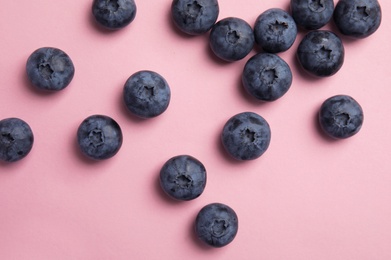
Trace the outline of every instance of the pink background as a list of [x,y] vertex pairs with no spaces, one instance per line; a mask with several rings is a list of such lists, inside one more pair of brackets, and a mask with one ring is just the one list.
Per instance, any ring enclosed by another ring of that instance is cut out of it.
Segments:
[[[261,103],[254,100],[243,91],[240,81],[242,69],[248,58],[260,50],[255,48],[249,56],[235,63],[225,63],[216,59],[208,48],[208,36],[188,37],[175,30],[170,19],[170,0],[137,0],[138,12],[132,24],[121,31],[108,32],[97,27],[90,14],[91,1],[17,0],[2,2],[0,12],[1,35],[0,48],[0,118],[19,117],[30,123],[35,135],[34,148],[25,159],[13,164],[0,163],[0,259],[89,259],[254,259],[279,260],[391,260],[391,101],[391,53],[389,48],[391,36],[391,1],[382,0],[383,19],[380,29],[369,38],[355,41],[344,38],[346,57],[342,69],[332,77],[314,80],[298,68],[294,53],[305,32],[300,32],[294,45],[289,51],[280,54],[291,66],[294,76],[292,87],[281,99],[272,103]],[[257,112],[269,121],[272,131],[272,141],[268,151],[259,159],[242,163],[231,160],[222,149],[219,138],[223,125],[230,116],[243,111]],[[168,110],[159,117],[149,120],[140,120],[128,114],[122,103],[122,86],[131,74],[142,69],[153,70],[163,75],[170,84],[172,97]],[[75,64],[76,74],[71,84],[61,93],[43,94],[30,87],[25,74],[25,61],[34,50],[44,46],[58,47],[68,53]],[[158,185],[158,175],[163,162],[178,154],[190,154],[204,163],[208,173],[208,181],[204,193],[197,199],[187,202],[175,202],[165,196]],[[85,117],[97,113],[111,116],[120,124],[124,135],[124,144],[116,157],[100,162],[92,162],[81,156],[76,143],[76,130]],[[365,115],[364,125],[357,135],[347,140],[333,141],[325,137],[319,130],[316,119],[317,110],[325,99],[336,94],[349,94],[362,105]],[[203,206],[212,202],[222,202],[232,207],[239,216],[239,232],[234,241],[226,247],[218,249],[206,247],[195,238],[192,227],[196,215]],[[258,15],[268,8],[277,7],[289,10],[289,0],[220,0],[220,19],[229,16],[239,17],[253,24]],[[325,27],[334,30],[334,24]]]

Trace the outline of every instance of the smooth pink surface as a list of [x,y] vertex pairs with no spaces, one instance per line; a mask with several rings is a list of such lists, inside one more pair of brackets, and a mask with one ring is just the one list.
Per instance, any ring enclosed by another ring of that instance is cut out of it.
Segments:
[[[1,35],[0,48],[0,118],[19,117],[30,123],[35,135],[34,148],[25,159],[13,164],[0,163],[0,260],[71,259],[250,259],[287,260],[391,260],[391,101],[391,53],[389,48],[391,36],[391,1],[382,0],[383,19],[380,29],[369,38],[356,41],[344,38],[346,57],[342,69],[332,77],[314,80],[298,68],[294,53],[305,31],[300,32],[294,45],[289,51],[280,54],[291,66],[294,76],[293,85],[286,95],[273,103],[256,102],[244,92],[240,82],[241,72],[246,61],[257,49],[244,59],[234,63],[224,63],[215,58],[209,49],[207,36],[187,37],[177,31],[170,21],[170,0],[137,0],[138,11],[133,24],[118,32],[107,32],[96,25],[90,13],[91,1],[19,0],[2,2],[0,12]],[[260,113],[270,124],[273,133],[269,150],[259,159],[247,162],[234,162],[223,151],[219,137],[224,124],[232,115],[244,111]],[[172,98],[168,110],[159,117],[148,120],[138,120],[127,112],[122,103],[122,87],[128,77],[135,72],[144,69],[153,70],[164,76],[171,86]],[[25,61],[34,50],[44,46],[58,47],[68,53],[75,64],[76,73],[71,85],[60,93],[43,94],[33,89],[25,77]],[[204,193],[197,199],[187,202],[174,202],[162,193],[158,183],[159,170],[166,160],[178,154],[190,154],[204,163],[208,173],[208,181]],[[124,144],[116,157],[100,162],[92,162],[81,155],[76,144],[76,131],[82,120],[91,114],[105,114],[114,118],[123,129]],[[362,105],[365,115],[364,125],[357,135],[347,140],[331,141],[320,132],[316,119],[317,110],[325,99],[336,94],[349,94]],[[221,249],[208,248],[197,240],[193,232],[193,221],[200,208],[211,202],[222,202],[232,207],[239,216],[239,233],[232,243]],[[220,0],[220,19],[229,16],[239,17],[253,24],[257,16],[265,10],[274,7],[289,9],[289,0]],[[334,30],[334,24],[325,27]]]

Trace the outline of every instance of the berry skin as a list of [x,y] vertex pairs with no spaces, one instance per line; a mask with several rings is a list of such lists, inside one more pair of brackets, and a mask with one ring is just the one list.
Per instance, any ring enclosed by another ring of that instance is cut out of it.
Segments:
[[238,230],[238,218],[236,213],[233,209],[226,205],[221,203],[212,203],[203,207],[199,212],[196,218],[195,223],[195,231],[197,236],[200,240],[213,247],[219,248],[227,245],[233,241],[237,234]]
[[103,115],[93,115],[86,118],[80,125],[77,132],[77,140],[80,148],[83,154],[92,159],[98,160],[102,160],[110,158],[114,156],[119,150],[122,144],[123,139],[122,132],[118,123],[111,118],[107,116]]
[[292,83],[292,73],[288,64],[277,55],[269,53],[259,53],[250,58],[245,65],[242,75],[242,82],[244,87],[247,92],[258,100],[267,101],[275,101],[284,95],[289,89]]
[[377,0],[340,0],[337,4],[334,13],[333,17],[336,25],[341,33],[345,35],[349,36],[353,38],[365,38],[373,34],[380,26],[382,17],[382,13],[380,5]]
[[259,157],[268,149],[271,138],[271,131],[269,125],[265,119],[256,113],[250,112],[243,112],[231,117],[226,123],[223,129],[221,137],[222,142],[225,149],[232,157],[238,160],[252,160]]
[[185,201],[192,200],[200,196],[204,190],[206,183],[207,178],[206,171],[205,167],[200,161],[193,157],[188,155],[180,155],[171,158],[164,164],[160,172],[160,184],[165,193],[171,197],[175,199]]
[[253,47],[255,42],[254,38],[254,34],[252,29],[250,25],[245,21],[239,18],[232,17],[228,17],[221,20],[216,23],[212,28],[209,38],[209,44],[211,49],[216,56],[223,60],[230,62],[237,61],[242,59],[249,54]]
[[166,80],[158,73],[151,71],[143,70],[145,71],[140,71],[133,74],[129,77],[124,86],[123,93],[124,102],[128,110],[135,115],[142,118],[150,118],[155,117],[163,113],[168,107],[170,102],[171,94],[170,88]]
[[324,101],[319,111],[319,122],[321,127],[326,134],[333,138],[340,139],[344,139],[352,136],[358,133],[363,123],[363,111],[361,107],[358,102],[351,97],[347,95],[338,95],[331,97]]
[[14,162],[19,160],[25,157],[31,150],[33,145],[34,139],[33,133],[29,125],[24,121],[18,118],[7,118],[0,121],[0,160],[7,162]]
[[171,14],[175,25],[183,32],[190,35],[199,35],[204,34],[210,30],[215,23],[218,17],[219,11],[219,6],[217,0],[173,0],[171,7]]
[[332,76],[339,71],[343,64],[344,60],[344,49],[342,41],[337,35],[332,32],[324,30],[318,30],[307,33],[300,43],[297,51],[297,55],[299,62],[306,71],[315,76],[322,77]]
[[58,91],[63,89],[67,87],[70,83],[74,77],[75,69],[72,61],[68,55],[63,51],[59,49],[51,47],[43,47],[34,51],[29,57],[26,64],[26,70],[28,78],[32,85],[42,90],[54,91]]
[[319,29],[328,23],[331,19],[333,15],[334,7],[334,0],[291,0],[290,4],[292,16],[295,21],[297,25],[308,30],[314,30]]
[[134,0],[94,0],[92,4],[92,13],[96,21],[102,26],[107,29],[112,30],[117,30],[123,28],[128,25],[133,21],[135,17],[137,12],[137,8]]
[[254,31],[255,41],[264,51],[272,53],[276,53],[285,51],[289,49],[293,44],[296,38],[297,34],[297,27],[295,22],[291,16],[285,11],[281,9],[277,8],[273,8],[265,11],[257,17],[254,27]]

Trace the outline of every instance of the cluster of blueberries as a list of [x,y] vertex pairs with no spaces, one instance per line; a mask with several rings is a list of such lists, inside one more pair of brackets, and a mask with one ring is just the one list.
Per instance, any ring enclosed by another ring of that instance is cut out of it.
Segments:
[[[258,16],[253,29],[245,20],[234,17],[225,18],[218,21],[219,7],[217,0],[172,0],[171,11],[173,22],[182,32],[191,35],[201,35],[210,31],[209,40],[210,48],[216,56],[225,61],[232,62],[242,59],[248,55],[256,43],[265,51],[252,56],[245,64],[242,75],[243,86],[250,95],[261,101],[275,101],[284,95],[289,89],[292,83],[292,73],[288,64],[275,54],[288,50],[296,39],[298,26],[309,30],[298,46],[297,57],[303,69],[313,76],[326,77],[333,75],[341,68],[344,60],[344,48],[341,40],[333,31],[319,30],[333,18],[340,33],[357,39],[367,37],[377,30],[381,21],[381,9],[377,0],[339,0],[334,8],[334,0],[291,0],[291,13],[275,8],[267,10]],[[271,138],[270,126],[264,118],[254,112],[244,112],[233,116],[226,123],[222,131],[221,140],[228,154],[238,160],[252,160],[258,158],[268,149]],[[162,114],[169,106],[171,93],[169,85],[163,77],[156,72],[144,70],[135,73],[128,78],[123,89],[123,97],[124,103],[130,112],[141,118],[151,118]],[[33,52],[29,57],[26,64],[26,73],[32,85],[44,91],[60,91],[69,85],[73,78],[75,70],[72,60],[66,53],[59,49],[51,47],[43,47]],[[160,173],[160,184],[165,193],[174,199],[188,201],[200,196],[206,186],[206,169],[200,161],[189,155],[181,155],[170,158],[162,167]],[[108,116],[102,115],[92,115],[84,120],[80,125],[77,132],[77,138],[81,151],[88,157],[95,160],[102,160],[110,158],[118,152],[122,144],[122,132],[117,122]],[[363,111],[358,102],[348,95],[337,95],[325,100],[319,111],[319,123],[324,132],[333,138],[342,139],[355,135],[361,128],[363,121]],[[238,232],[238,219],[234,210],[223,203],[211,203],[202,208],[198,214],[195,223],[196,234],[204,242],[214,247],[221,247],[230,243]],[[0,161],[15,162],[25,157],[31,151],[34,141],[33,132],[27,123],[18,118],[7,118],[0,121]],[[92,14],[100,25],[111,30],[117,30],[125,27],[135,19],[137,9],[134,0],[94,0],[92,4]]]

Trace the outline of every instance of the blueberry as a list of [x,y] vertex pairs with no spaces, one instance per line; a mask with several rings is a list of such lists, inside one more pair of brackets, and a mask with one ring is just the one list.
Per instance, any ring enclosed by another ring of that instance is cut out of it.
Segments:
[[92,13],[96,21],[102,26],[106,28],[111,30],[115,30],[120,29],[130,24],[134,19],[136,15],[137,9],[136,5],[134,0],[94,0],[92,6]]
[[289,89],[292,83],[292,73],[288,64],[277,55],[269,53],[259,53],[249,59],[245,65],[242,75],[242,82],[245,89],[248,93],[257,99],[265,101],[273,101],[283,96]]
[[290,4],[292,16],[295,21],[297,25],[309,30],[314,30],[319,29],[325,25],[329,22],[333,15],[334,7],[334,0],[291,0]]
[[332,32],[323,30],[318,30],[307,33],[300,43],[297,51],[297,55],[299,62],[306,71],[315,76],[324,77],[333,75],[339,71],[343,64],[344,60],[344,48],[341,39],[337,35]]
[[0,121],[0,160],[8,162],[14,162],[19,160],[25,157],[31,150],[33,145],[34,139],[33,133],[29,125],[24,121],[18,118],[7,118]]
[[252,49],[254,45],[254,34],[252,29],[250,25],[245,21],[239,18],[232,17],[228,17],[221,20],[216,23],[212,28],[209,38],[209,44],[214,54],[221,59],[230,62],[239,60],[244,58]]
[[80,148],[83,154],[92,159],[99,160],[107,159],[113,157],[119,150],[122,144],[123,139],[122,134],[120,127],[116,121],[109,117],[104,115],[93,115],[86,118],[80,125],[77,132],[77,140]]
[[381,21],[382,17],[382,13],[380,5],[377,0],[340,0],[337,4],[334,13],[333,17],[336,25],[341,33],[345,35],[350,36],[354,38],[364,38],[369,36],[375,32],[379,28]]
[[331,97],[324,101],[319,111],[319,122],[321,127],[328,136],[338,139],[342,139],[350,137],[354,135],[359,132],[363,123],[363,111],[361,107],[358,102],[351,97],[347,95],[338,95]]
[[135,73],[130,76],[124,85],[123,94],[124,101],[127,108],[130,112],[141,118],[150,118],[155,117],[163,113],[168,107],[171,95],[170,88],[165,79],[158,73],[151,71],[144,70]]
[[272,53],[276,53],[285,51],[289,49],[293,44],[296,38],[297,34],[297,27],[295,22],[291,16],[285,11],[281,9],[277,8],[272,8],[265,11],[257,17],[254,27],[254,31],[255,41],[264,51]]
[[264,118],[257,114],[252,112],[244,112],[235,115],[227,121],[223,129],[221,137],[222,143],[227,152],[234,158],[238,160],[252,160],[259,157],[268,149],[271,138],[271,131],[268,123]]
[[206,170],[204,166],[200,161],[193,157],[188,155],[180,155],[171,158],[164,164],[160,172],[160,184],[165,193],[174,199],[186,201],[195,199],[201,195],[206,185]]
[[61,90],[68,86],[72,80],[75,72],[75,69],[72,61],[68,55],[63,51],[59,49],[51,47],[43,47],[34,51],[29,57],[26,64],[26,70],[28,78],[32,84],[34,86],[42,90],[57,91]]
[[190,35],[200,35],[205,33],[209,31],[215,23],[218,17],[219,11],[219,6],[217,0],[173,0],[171,7],[171,14],[175,25],[183,32]]
[[236,213],[233,209],[226,205],[221,203],[212,203],[205,206],[201,209],[197,215],[195,222],[195,231],[197,236],[200,240],[213,247],[222,247],[227,245],[233,241],[237,234],[238,230],[238,218]]

